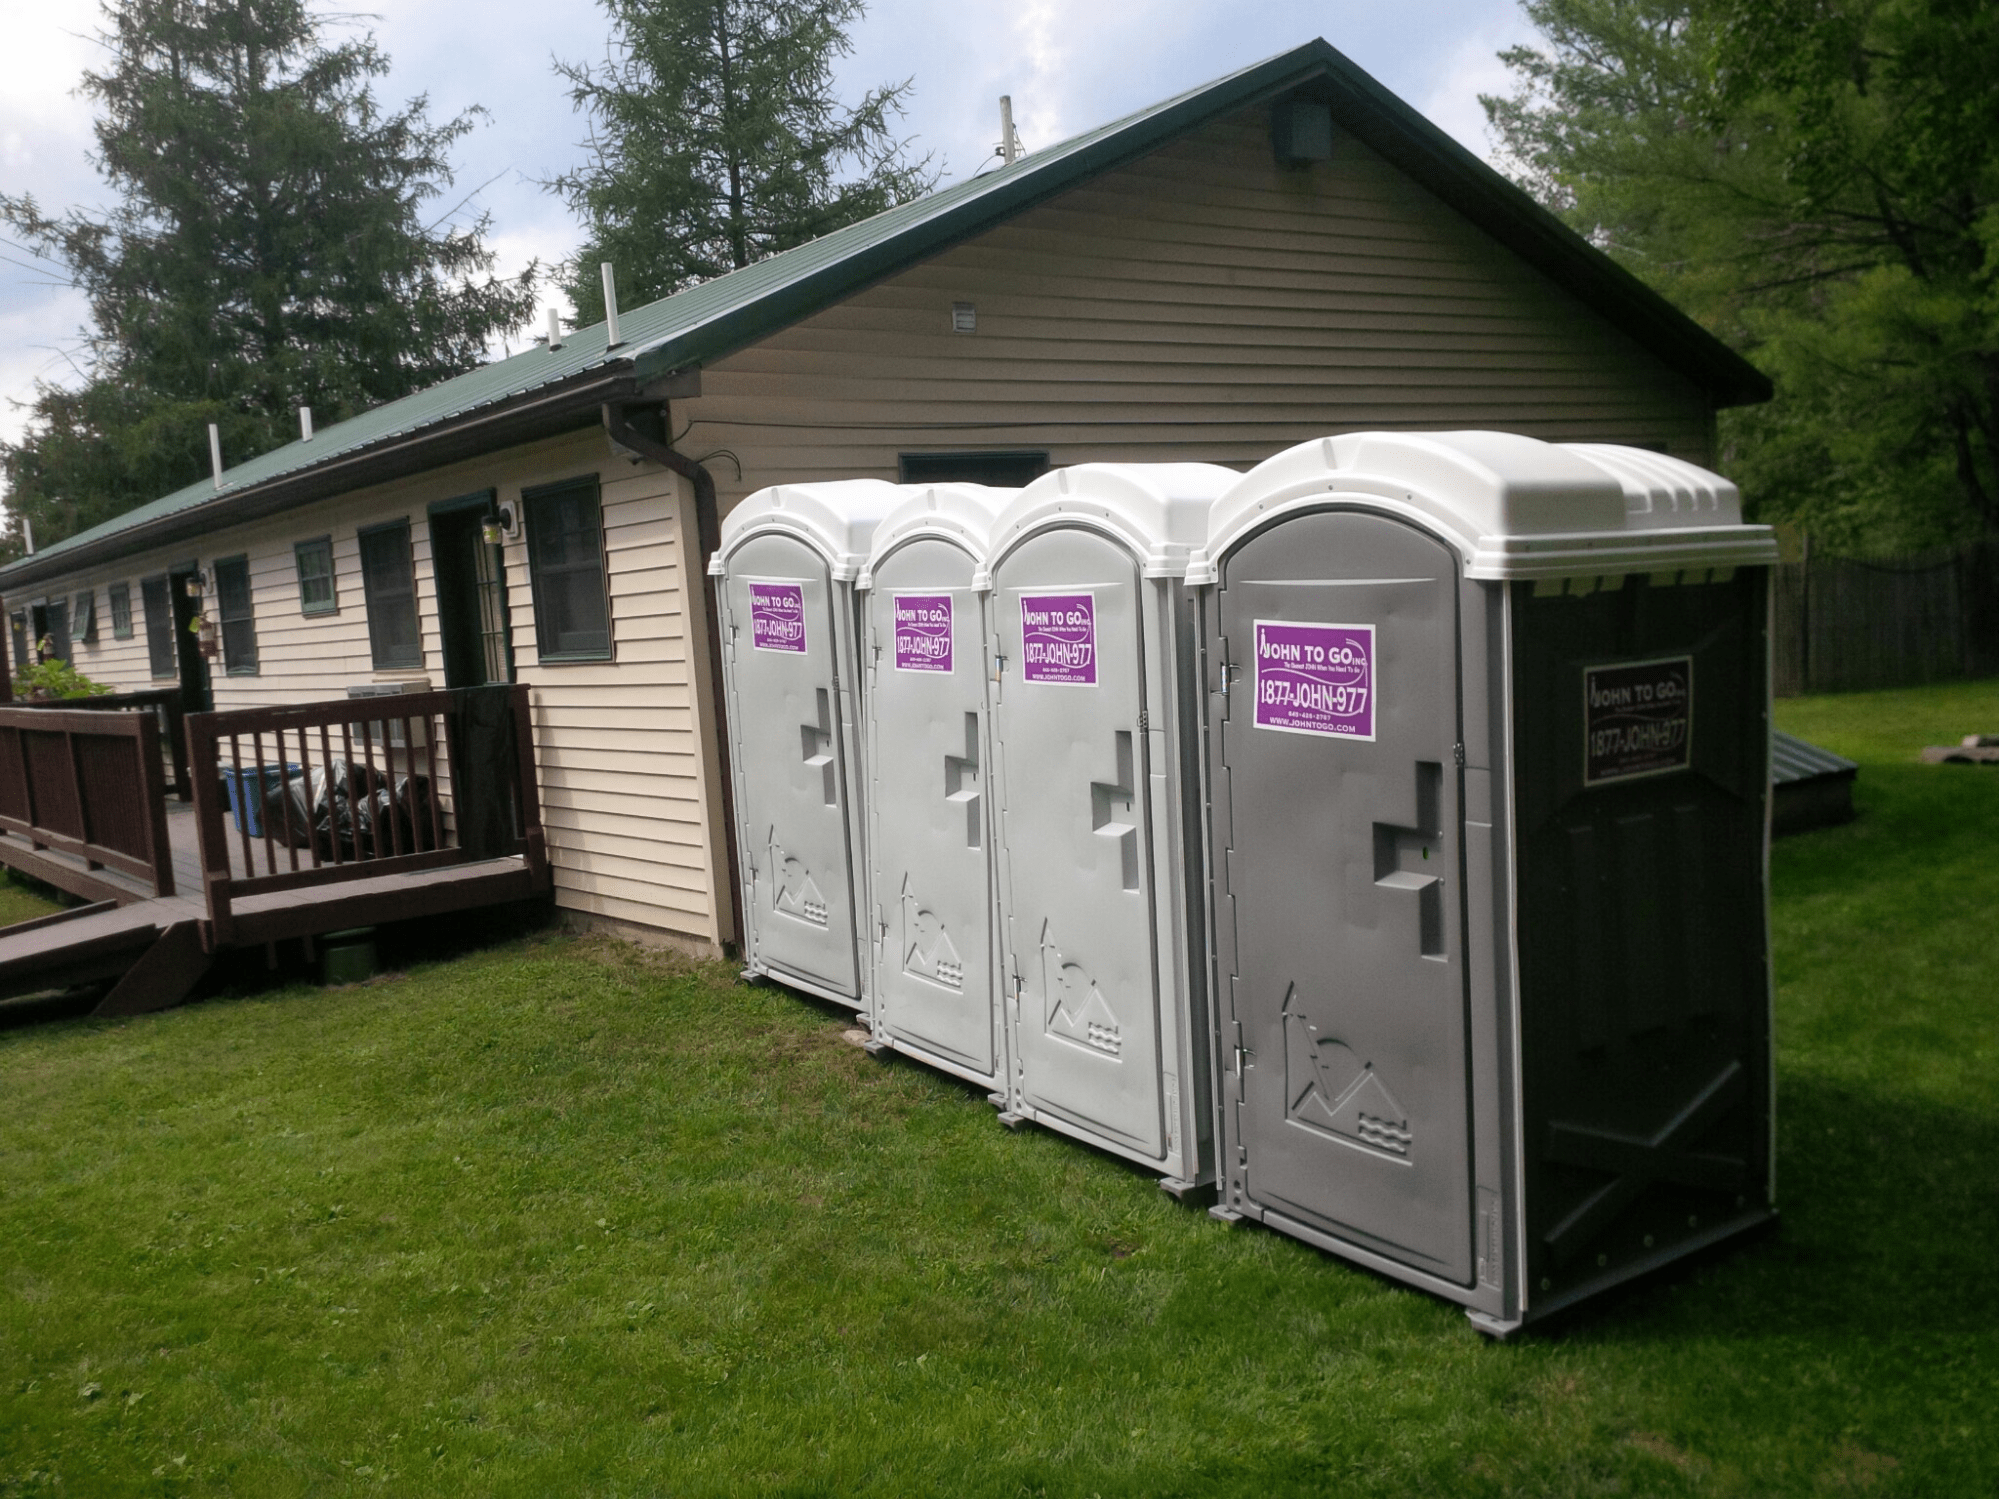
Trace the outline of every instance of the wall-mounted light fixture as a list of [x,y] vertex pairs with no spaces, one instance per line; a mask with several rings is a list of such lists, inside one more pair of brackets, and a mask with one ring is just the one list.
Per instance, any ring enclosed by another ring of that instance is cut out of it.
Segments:
[[186,595],[190,598],[198,601],[203,597],[205,586],[205,578],[201,572],[197,571],[187,574],[184,580],[184,588]]

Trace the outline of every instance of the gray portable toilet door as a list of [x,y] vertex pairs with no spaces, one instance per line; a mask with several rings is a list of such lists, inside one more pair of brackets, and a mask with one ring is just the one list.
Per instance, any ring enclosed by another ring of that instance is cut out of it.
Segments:
[[1472,1263],[1468,1069],[1462,894],[1456,557],[1434,538],[1394,519],[1355,512],[1316,512],[1272,525],[1226,557],[1219,581],[1217,659],[1228,664],[1214,835],[1232,937],[1221,957],[1230,964],[1241,1086],[1236,1128],[1254,1203],[1454,1283],[1470,1284]]
[[726,591],[732,694],[730,724],[739,775],[739,824],[752,886],[750,958],[848,997],[860,996],[856,925],[834,629],[835,599],[826,562],[804,543],[779,534],[750,538],[730,555]]
[[971,588],[975,562],[963,548],[930,537],[899,546],[876,567],[866,606],[869,673],[871,859],[878,954],[875,991],[878,1019],[890,1032],[989,1082],[996,1072],[991,949],[992,898],[984,803],[986,793],[983,599]]
[[998,817],[1007,884],[1006,954],[1019,991],[1012,1035],[1022,1101],[1105,1142],[1156,1160],[1165,1156],[1146,812],[1140,579],[1131,555],[1108,539],[1082,529],[1055,529],[1034,536],[1006,555],[994,573],[995,643],[1003,662],[992,713],[1002,779]]

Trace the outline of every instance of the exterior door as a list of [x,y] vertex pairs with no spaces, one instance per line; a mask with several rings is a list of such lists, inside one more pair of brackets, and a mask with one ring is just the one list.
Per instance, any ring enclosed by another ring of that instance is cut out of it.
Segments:
[[1131,556],[1107,539],[1083,530],[1061,530],[1034,537],[1005,557],[994,578],[995,643],[1002,662],[993,714],[1003,782],[998,813],[1008,885],[1007,963],[1016,1003],[1012,1031],[1019,1100],[1126,1150],[1162,1161],[1165,1154],[1145,788],[1140,580]]
[[1274,525],[1231,554],[1222,573],[1216,646],[1229,678],[1220,732],[1215,848],[1224,884],[1224,996],[1233,995],[1233,1028],[1224,1035],[1239,1051],[1234,1126],[1249,1197],[1258,1206],[1460,1284],[1471,1282],[1471,1201],[1462,889],[1455,556],[1417,529],[1379,516],[1324,511]]
[[514,670],[502,548],[485,542],[484,527],[495,515],[490,493],[467,502],[453,502],[431,509],[429,521],[446,687],[455,688],[513,682]]
[[834,597],[827,565],[805,545],[781,536],[759,536],[745,543],[732,554],[726,588],[725,647],[732,690],[729,713],[739,784],[738,816],[752,896],[748,918],[752,960],[844,996],[860,996],[858,938],[834,629]]
[[983,600],[972,588],[973,560],[961,548],[939,540],[918,540],[895,550],[877,569],[868,601],[870,814],[878,1019],[887,1032],[978,1078],[991,1080],[998,1069],[991,955],[993,919],[986,808]]

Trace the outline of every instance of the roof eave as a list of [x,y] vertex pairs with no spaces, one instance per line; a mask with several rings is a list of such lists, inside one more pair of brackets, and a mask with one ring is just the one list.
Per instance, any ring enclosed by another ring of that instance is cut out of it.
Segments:
[[219,527],[255,520],[309,503],[596,423],[603,402],[630,399],[637,391],[630,360],[591,368],[557,387],[546,387],[468,412],[459,413],[253,485],[223,491],[214,498],[76,547],[28,556],[0,570],[0,594],[17,593],[22,587],[75,573],[114,560],[211,533]]
[[1775,391],[1768,377],[1704,326],[1595,246],[1504,176],[1329,46],[1325,72],[1341,87],[1331,98],[1336,118],[1344,128],[1571,293],[1606,316],[1706,390],[1720,407],[1770,401]]

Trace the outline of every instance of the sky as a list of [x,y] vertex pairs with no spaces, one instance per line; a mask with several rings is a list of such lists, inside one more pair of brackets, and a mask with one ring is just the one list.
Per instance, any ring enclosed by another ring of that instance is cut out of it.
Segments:
[[[914,81],[903,131],[954,181],[983,166],[998,141],[998,96],[1012,96],[1017,131],[1028,149],[1037,149],[1320,35],[1475,152],[1491,155],[1478,94],[1510,91],[1497,51],[1533,36],[1515,0],[1091,0],[1015,0],[1005,5],[945,5],[933,0],[875,0],[851,34],[853,49],[837,70],[840,92],[850,102],[883,82]],[[456,187],[435,205],[441,214],[469,193],[459,217],[490,213],[489,241],[504,272],[562,259],[581,239],[565,205],[538,185],[582,161],[585,120],[574,112],[551,63],[602,59],[610,27],[596,0],[394,0],[375,13],[338,12],[376,35],[393,67],[376,89],[385,105],[427,94],[434,120],[480,104],[489,115],[458,147]],[[99,0],[20,0],[0,8],[0,52],[12,59],[0,101],[0,192],[32,193],[46,211],[104,207],[109,197],[90,160],[92,114],[75,87],[85,69],[102,65]],[[36,382],[74,383],[86,310],[81,296],[9,241],[0,244],[0,438],[19,439]]]

